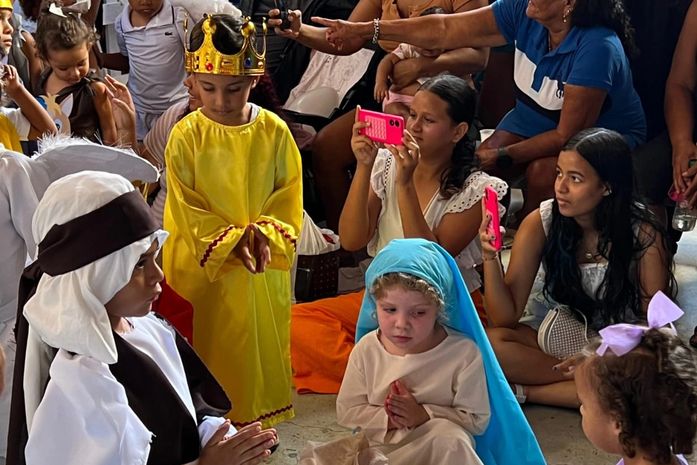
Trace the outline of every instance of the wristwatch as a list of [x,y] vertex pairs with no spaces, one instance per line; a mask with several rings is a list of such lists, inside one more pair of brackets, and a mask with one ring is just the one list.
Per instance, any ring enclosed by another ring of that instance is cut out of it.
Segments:
[[507,147],[502,146],[497,148],[497,157],[495,163],[496,167],[503,170],[510,168],[513,164],[513,158],[508,154]]

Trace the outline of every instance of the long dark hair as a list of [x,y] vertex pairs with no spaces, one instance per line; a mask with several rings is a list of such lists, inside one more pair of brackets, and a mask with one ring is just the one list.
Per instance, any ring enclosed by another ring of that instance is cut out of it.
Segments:
[[576,0],[576,4],[570,16],[570,21],[573,26],[584,27],[595,27],[600,26],[608,28],[614,31],[618,36],[628,57],[633,57],[638,53],[634,39],[634,32],[629,15],[626,11],[623,0]]
[[676,286],[664,228],[647,208],[637,202],[633,196],[632,160],[629,147],[620,134],[606,129],[590,128],[582,131],[568,141],[562,150],[577,152],[590,164],[610,191],[595,208],[595,223],[598,228],[598,254],[608,261],[607,271],[595,296],[589,296],[583,289],[580,269],[577,259],[577,251],[583,236],[582,229],[574,219],[560,214],[557,203],[553,203],[551,224],[543,251],[543,262],[545,269],[544,294],[561,304],[565,304],[582,312],[591,322],[598,317],[602,325],[624,321],[631,315],[641,316],[642,298],[651,297],[641,288],[638,261],[655,241],[663,241],[665,253],[665,266],[669,271],[668,289],[663,290],[673,298]]
[[[471,127],[475,113],[476,103],[475,91],[461,78],[448,74],[442,74],[428,80],[420,86],[419,91],[428,91],[437,96],[447,104],[447,113],[456,125],[465,122]],[[470,137],[469,132],[458,141],[453,150],[450,166],[441,174],[440,195],[448,199],[463,189],[465,181],[470,174],[478,169],[478,161],[475,155],[475,143]]]

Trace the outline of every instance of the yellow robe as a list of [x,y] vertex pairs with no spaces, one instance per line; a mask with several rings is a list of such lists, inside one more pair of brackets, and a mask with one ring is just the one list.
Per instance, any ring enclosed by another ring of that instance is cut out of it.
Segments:
[[[240,126],[225,126],[210,120],[199,110],[182,119],[172,130],[165,153],[168,191],[164,215],[164,228],[172,234],[164,246],[163,257],[164,272],[169,285],[194,306],[194,348],[224,388],[234,405],[229,416],[237,427],[258,420],[269,426],[295,416],[291,400],[290,328],[290,309],[291,303],[289,270],[295,253],[295,244],[302,221],[302,180],[300,154],[287,125],[276,115],[261,108],[258,115],[251,123]],[[251,274],[234,254],[233,250],[247,226],[254,222],[268,239],[271,251],[271,263],[263,274]]]

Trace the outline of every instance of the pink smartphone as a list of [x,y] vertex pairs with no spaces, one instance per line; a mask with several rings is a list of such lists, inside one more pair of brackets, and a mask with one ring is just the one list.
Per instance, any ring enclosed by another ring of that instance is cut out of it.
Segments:
[[500,251],[502,247],[503,243],[500,227],[500,220],[498,206],[498,197],[496,192],[492,187],[488,186],[485,189],[484,199],[485,205],[485,209],[491,216],[491,220],[487,232],[489,235],[494,236],[494,240],[492,244],[496,251]]
[[397,145],[402,145],[402,141],[405,124],[404,120],[401,116],[388,114],[368,110],[358,109],[358,121],[366,122],[370,123],[370,127],[365,128],[361,130],[361,134],[365,135],[372,140],[376,142]]

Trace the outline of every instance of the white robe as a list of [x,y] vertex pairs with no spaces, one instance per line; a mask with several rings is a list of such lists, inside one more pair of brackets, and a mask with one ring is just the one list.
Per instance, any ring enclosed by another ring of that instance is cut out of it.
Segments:
[[[71,465],[81,463],[95,465],[145,464],[148,458],[152,434],[129,407],[124,388],[113,376],[107,365],[90,357],[72,354],[60,349],[50,368],[51,379],[48,384],[43,398],[34,416],[25,452],[27,465]],[[145,317],[129,319],[133,326],[132,331],[122,336],[126,341],[152,358],[167,378],[195,420],[196,416],[183,367],[172,330],[151,314]],[[202,447],[225,420],[217,417],[207,417],[198,427]],[[153,401],[157,401],[158,393],[153,391]],[[228,434],[235,434],[232,426]]]
[[[488,425],[490,413],[487,386],[481,355],[476,345],[467,337],[448,330],[448,337],[434,348],[422,353],[399,356],[388,353],[379,340],[377,330],[363,337],[353,349],[337,400],[337,415],[339,424],[352,428],[360,427],[374,448],[386,455],[391,465],[437,463],[441,465],[459,465],[482,464],[474,450],[473,436],[482,433]],[[388,418],[383,404],[393,382],[399,378],[432,418],[415,429],[387,430]]]

